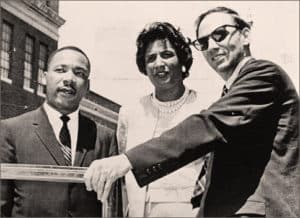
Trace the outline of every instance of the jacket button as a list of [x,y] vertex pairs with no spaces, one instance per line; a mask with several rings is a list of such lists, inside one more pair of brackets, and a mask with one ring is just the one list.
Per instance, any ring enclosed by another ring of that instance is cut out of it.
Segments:
[[157,172],[158,170],[159,169],[155,166],[152,167],[153,171],[153,172]]

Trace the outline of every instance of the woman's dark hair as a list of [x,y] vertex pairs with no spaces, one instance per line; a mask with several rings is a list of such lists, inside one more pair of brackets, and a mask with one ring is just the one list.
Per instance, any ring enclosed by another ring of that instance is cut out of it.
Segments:
[[156,40],[161,39],[168,39],[174,48],[177,55],[180,64],[186,68],[185,72],[183,72],[183,79],[188,77],[190,68],[193,62],[192,53],[191,49],[187,40],[182,34],[178,28],[177,30],[174,26],[167,22],[154,22],[147,25],[140,33],[136,41],[137,48],[136,57],[136,61],[138,68],[140,72],[146,75],[145,59],[145,55],[148,45]]

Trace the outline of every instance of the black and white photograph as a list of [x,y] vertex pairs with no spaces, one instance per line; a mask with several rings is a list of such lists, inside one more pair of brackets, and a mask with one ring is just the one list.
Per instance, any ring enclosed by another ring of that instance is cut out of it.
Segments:
[[32,0],[0,0],[1,43],[0,90],[0,217],[174,217],[285,217],[298,218],[300,214],[300,165],[299,118],[299,1],[172,1]]

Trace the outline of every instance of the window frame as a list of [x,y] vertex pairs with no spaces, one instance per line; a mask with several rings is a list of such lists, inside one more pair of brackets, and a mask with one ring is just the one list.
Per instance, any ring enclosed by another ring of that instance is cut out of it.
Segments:
[[[0,61],[1,65],[0,66],[0,80],[6,82],[10,84],[12,84],[11,74],[12,70],[12,62],[13,44],[13,40],[14,28],[13,24],[10,23],[5,20],[2,20],[1,42],[1,46],[0,55],[1,56]],[[8,41],[5,41],[4,32],[7,26],[10,31],[10,33],[8,33],[9,38]],[[6,51],[7,55],[7,60],[4,60],[3,55]],[[4,44],[6,44],[8,48],[7,47],[7,51],[4,50]],[[3,72],[5,69],[8,72],[4,76]],[[4,68],[5,62],[7,66],[7,68]],[[4,70],[2,72],[2,69],[4,69]]]
[[[40,42],[39,47],[38,65],[37,76],[37,95],[42,96],[40,97],[45,97],[46,91],[46,84],[44,71],[46,71],[47,65],[47,61],[49,53],[49,51],[48,46],[44,43]],[[45,49],[44,60],[41,59],[41,51],[43,47]],[[43,91],[40,90],[42,89]],[[44,64],[41,64],[42,63]],[[44,66],[41,66],[42,65]]]
[[[24,61],[23,80],[23,89],[32,93],[34,93],[34,89],[32,87],[33,80],[34,64],[34,58],[35,38],[28,34],[27,33],[25,37],[24,50]],[[31,54],[28,50],[27,52],[27,40],[30,39],[32,43],[31,46]],[[28,62],[27,59],[30,59]],[[30,56],[27,56],[28,55]]]

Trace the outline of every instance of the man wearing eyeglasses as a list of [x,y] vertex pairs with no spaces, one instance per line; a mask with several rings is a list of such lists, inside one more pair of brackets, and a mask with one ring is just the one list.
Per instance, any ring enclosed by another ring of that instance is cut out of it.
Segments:
[[298,130],[299,120],[299,97],[290,79],[284,70],[270,61],[255,59],[250,56],[249,39],[251,25],[246,22],[234,11],[228,8],[218,7],[204,13],[197,19],[196,40],[192,43],[197,49],[201,50],[208,63],[225,81],[225,86],[221,97],[206,110],[191,116],[175,127],[160,136],[133,148],[122,155],[106,159],[94,161],[85,175],[87,188],[96,190],[101,199],[105,199],[114,180],[132,170],[139,185],[144,186],[161,177],[210,152],[210,158],[207,163],[205,191],[201,201],[198,217],[226,217],[230,216],[245,217],[299,217],[300,180],[299,175],[300,170]]

